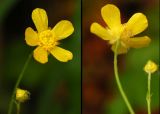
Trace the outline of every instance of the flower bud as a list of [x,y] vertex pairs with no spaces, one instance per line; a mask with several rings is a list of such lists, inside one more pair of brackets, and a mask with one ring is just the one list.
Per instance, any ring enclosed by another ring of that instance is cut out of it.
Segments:
[[153,61],[149,60],[145,66],[144,69],[145,72],[150,73],[155,73],[153,72],[157,71],[158,67]]
[[21,103],[24,102],[29,99],[30,95],[30,93],[26,90],[22,90],[24,89],[17,88],[16,93],[16,100]]

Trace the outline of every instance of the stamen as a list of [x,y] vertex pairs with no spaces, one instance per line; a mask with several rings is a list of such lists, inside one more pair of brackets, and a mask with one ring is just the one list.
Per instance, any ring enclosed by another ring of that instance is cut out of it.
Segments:
[[41,32],[39,35],[39,41],[40,41],[39,45],[43,47],[44,49],[48,50],[52,49],[55,45],[57,45],[55,37],[55,34],[50,31],[52,30],[48,30]]

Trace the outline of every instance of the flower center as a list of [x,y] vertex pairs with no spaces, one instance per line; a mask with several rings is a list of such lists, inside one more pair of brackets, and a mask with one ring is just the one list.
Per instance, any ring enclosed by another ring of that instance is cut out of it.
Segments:
[[134,36],[133,35],[131,30],[125,28],[125,24],[124,23],[124,27],[122,32],[120,36],[122,46],[127,47],[129,46],[127,45],[130,37]]
[[52,30],[48,30],[41,32],[39,35],[39,42],[40,40],[39,45],[41,46],[47,50],[49,50],[53,48],[57,43],[55,39],[55,34],[50,31]]
[[113,36],[113,40],[112,38],[109,43],[112,44],[113,44],[118,41],[121,37],[121,34],[123,30],[123,26],[121,25],[114,28],[110,29],[108,29],[110,34]]
[[131,30],[127,30],[125,28],[121,35],[121,39],[127,39],[131,37],[132,35],[132,31]]

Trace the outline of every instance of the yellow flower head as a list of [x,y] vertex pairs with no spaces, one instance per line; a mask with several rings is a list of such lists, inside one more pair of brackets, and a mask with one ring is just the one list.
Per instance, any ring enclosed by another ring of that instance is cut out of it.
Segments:
[[158,69],[158,67],[153,61],[149,60],[145,66],[144,69],[145,72],[149,73],[153,73],[157,71]]
[[115,51],[116,43],[118,41],[120,42],[119,49],[118,47],[118,52],[119,54],[126,53],[130,47],[135,48],[140,48],[148,45],[150,42],[151,41],[149,37],[148,36],[138,37],[133,37],[136,35],[140,33],[146,29],[148,25],[148,23],[147,19],[145,15],[141,13],[136,13],[131,17],[127,23],[123,24],[121,22],[120,12],[118,8],[114,5],[112,4],[108,4],[101,8],[101,14],[103,19],[108,26],[107,27],[103,27],[99,24],[95,22],[91,25],[90,31],[94,34],[98,36],[104,40],[109,40],[109,43],[112,44],[112,50]]
[[21,103],[24,102],[29,99],[30,95],[30,94],[27,90],[23,90],[18,88],[16,91],[16,100]]
[[67,62],[67,61],[72,59],[73,57],[72,53],[69,51],[59,47],[58,48],[59,40],[66,38],[73,33],[74,29],[72,24],[70,21],[66,20],[62,20],[55,25],[52,30],[49,26],[48,28],[48,18],[45,10],[43,9],[37,8],[33,10],[32,15],[32,19],[37,29],[37,31],[35,31],[30,27],[28,27],[25,31],[25,37],[26,43],[30,46],[37,46],[37,47],[34,51],[33,55],[35,59],[36,60],[41,63],[45,63],[48,62],[48,56],[50,53],[58,60],[62,62]]

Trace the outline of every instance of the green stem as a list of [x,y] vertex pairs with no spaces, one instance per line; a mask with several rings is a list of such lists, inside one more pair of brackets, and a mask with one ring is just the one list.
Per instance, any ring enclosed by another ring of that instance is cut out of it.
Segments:
[[118,53],[119,41],[117,41],[116,46],[116,48],[114,54],[114,71],[117,85],[120,92],[125,103],[128,108],[128,109],[130,112],[130,114],[135,114],[134,110],[133,110],[127,97],[123,89],[119,78],[118,71],[117,59]]
[[18,87],[23,77],[25,71],[27,67],[30,60],[31,60],[32,54],[32,52],[28,57],[28,58],[25,63],[23,68],[20,74],[14,87],[14,89],[12,93],[11,100],[10,99],[9,105],[8,114],[11,114],[12,113],[13,103],[15,99],[16,90]]
[[20,103],[19,102],[15,105],[17,105],[17,114],[20,114]]
[[148,73],[148,90],[146,98],[147,102],[148,114],[151,114],[151,91],[150,93],[151,87],[151,73]]

